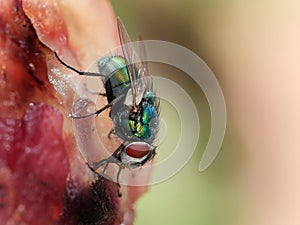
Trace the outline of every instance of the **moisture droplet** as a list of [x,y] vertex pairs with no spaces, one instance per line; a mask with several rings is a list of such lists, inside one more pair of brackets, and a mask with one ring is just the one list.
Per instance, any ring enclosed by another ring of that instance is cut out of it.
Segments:
[[90,113],[95,112],[95,105],[91,100],[87,99],[78,98],[73,105],[73,107],[72,111],[73,115],[79,116],[83,116]]

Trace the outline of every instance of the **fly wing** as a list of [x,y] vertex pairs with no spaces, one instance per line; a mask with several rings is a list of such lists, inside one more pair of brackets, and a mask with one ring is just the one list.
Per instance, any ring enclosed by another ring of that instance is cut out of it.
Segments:
[[127,70],[129,76],[131,81],[131,89],[133,97],[133,105],[136,106],[136,91],[134,85],[134,80],[135,82],[137,76],[135,73],[134,64],[131,63],[134,62],[134,57],[135,53],[132,47],[130,47],[130,45],[131,41],[126,29],[120,17],[117,17],[118,32],[119,34],[120,42],[123,53],[125,58]]
[[133,45],[130,45],[131,41],[126,29],[121,19],[118,16],[117,19],[118,29],[122,50],[126,61],[128,74],[131,80],[131,88],[128,92],[125,102],[126,105],[131,105],[136,106],[141,100],[143,96],[145,90],[147,86],[143,77],[148,74],[147,68],[146,61],[143,57],[145,57],[145,50],[144,45],[142,50],[141,59],[134,49]]
[[149,67],[148,67],[146,51],[142,36],[140,34],[138,38],[139,48],[139,54],[141,62],[141,75],[145,77],[144,80],[143,78],[147,90],[151,90],[152,88],[152,83],[151,78],[149,72]]
[[147,58],[145,46],[143,42],[143,39],[141,35],[138,36],[139,46],[138,45],[139,49],[139,54],[141,62],[143,68],[143,72],[145,76],[149,76],[149,72],[148,72],[149,70],[147,60],[146,60]]

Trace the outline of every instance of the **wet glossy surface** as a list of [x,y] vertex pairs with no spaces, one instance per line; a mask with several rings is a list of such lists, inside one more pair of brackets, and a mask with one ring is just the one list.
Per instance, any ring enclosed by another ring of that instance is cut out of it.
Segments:
[[137,143],[133,143],[127,146],[125,150],[128,156],[136,158],[141,158],[145,156],[149,151],[149,145],[147,143],[139,142],[135,142]]
[[[134,219],[134,203],[138,197],[144,193],[147,187],[122,187],[122,198],[117,198],[117,185],[106,180],[95,180],[91,172],[80,158],[73,134],[71,119],[67,116],[72,107],[73,93],[72,84],[64,79],[65,72],[53,58],[53,50],[58,50],[66,60],[81,69],[87,66],[95,58],[116,45],[118,41],[115,25],[115,17],[108,1],[87,0],[74,5],[72,1],[66,0],[62,5],[60,1],[50,0],[0,0],[0,16],[0,115],[0,218],[1,224],[26,224],[30,225],[65,224],[132,224]],[[73,15],[79,7],[82,11],[75,19]],[[99,149],[98,158],[107,153]],[[48,79],[48,75],[53,78],[51,84]],[[124,179],[140,179],[135,176]],[[58,88],[64,91],[57,93]]]

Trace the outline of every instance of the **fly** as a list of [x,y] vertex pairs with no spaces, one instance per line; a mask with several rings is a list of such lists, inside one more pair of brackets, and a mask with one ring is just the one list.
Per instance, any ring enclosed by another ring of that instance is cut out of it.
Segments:
[[108,104],[92,113],[81,116],[71,115],[72,119],[79,119],[99,114],[105,110],[110,109],[110,116],[113,122],[113,130],[108,134],[115,133],[123,142],[108,158],[93,163],[90,167],[92,171],[98,174],[96,170],[103,166],[102,175],[104,175],[110,162],[120,166],[117,175],[117,183],[120,187],[119,180],[121,171],[124,167],[129,169],[139,167],[143,165],[154,157],[156,153],[153,143],[157,135],[158,129],[158,102],[154,93],[151,77],[148,72],[148,67],[145,57],[145,49],[141,41],[139,48],[139,56],[136,52],[132,45],[130,45],[131,41],[129,36],[123,23],[119,17],[117,17],[117,23],[122,52],[123,56],[104,56],[97,62],[99,73],[86,72],[80,71],[68,65],[59,58],[55,51],[55,55],[62,64],[69,69],[74,71],[80,75],[93,76],[97,76],[101,77],[105,88],[105,94],[101,94],[107,97]]

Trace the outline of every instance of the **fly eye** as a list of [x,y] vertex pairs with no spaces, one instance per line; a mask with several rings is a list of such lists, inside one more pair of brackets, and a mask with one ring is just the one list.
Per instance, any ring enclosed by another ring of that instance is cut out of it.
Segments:
[[144,142],[134,142],[130,144],[129,144],[125,147],[125,151],[128,156],[135,158],[141,158],[148,154],[148,153],[150,149],[150,145]]

